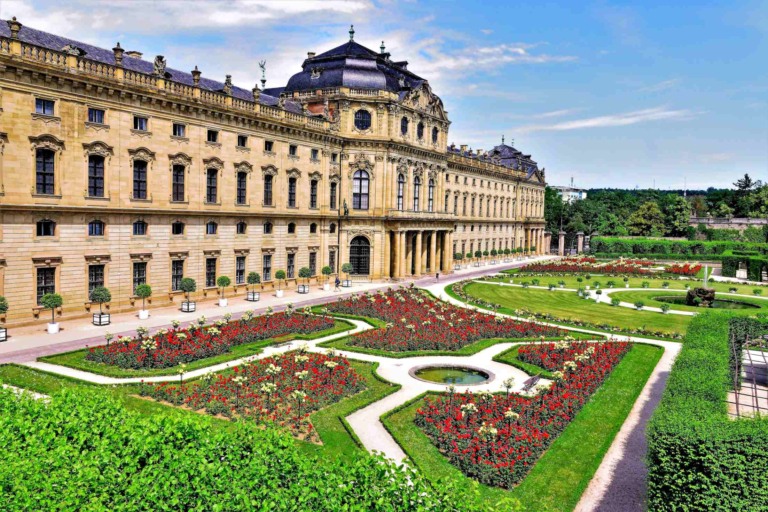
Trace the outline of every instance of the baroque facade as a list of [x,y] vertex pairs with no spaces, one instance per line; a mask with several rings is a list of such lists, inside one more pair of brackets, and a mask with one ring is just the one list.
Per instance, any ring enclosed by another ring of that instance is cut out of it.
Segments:
[[29,28],[14,19],[0,22],[0,293],[9,299],[8,324],[35,323],[41,313],[38,303],[41,294],[54,291],[64,296],[63,315],[85,315],[90,309],[89,290],[102,284],[112,291],[112,312],[133,308],[135,285],[145,282],[153,287],[153,307],[178,300],[181,277],[192,277],[198,282],[197,298],[216,296],[216,276],[230,275],[236,295],[243,294],[247,272],[258,271],[269,288],[278,269],[287,271],[289,284],[304,266],[316,277],[327,264],[337,273],[343,263],[352,263],[354,275],[369,279],[396,279],[428,273],[451,273],[454,253],[523,248],[540,253],[545,245],[543,210],[545,175],[530,157],[503,143],[486,152],[448,145],[449,119],[441,101],[427,82],[385,52],[369,50],[353,40],[320,55],[311,53],[285,87],[244,89],[234,86],[229,76],[219,82],[202,76],[200,69],[184,72],[169,67],[162,55],[150,61],[118,45],[110,51]]

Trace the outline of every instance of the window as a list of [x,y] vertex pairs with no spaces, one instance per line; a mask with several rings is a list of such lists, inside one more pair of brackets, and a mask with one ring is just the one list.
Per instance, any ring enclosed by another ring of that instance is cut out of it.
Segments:
[[35,110],[37,114],[52,116],[54,115],[54,111],[55,101],[37,98],[36,101]]
[[408,132],[409,125],[409,121],[407,117],[402,117],[401,122],[401,134],[405,136]]
[[309,263],[310,275],[314,277],[317,273],[317,253],[315,252],[310,252],[309,255]]
[[175,235],[183,235],[184,233],[185,228],[185,224],[180,221],[176,221],[172,223],[172,234]]
[[330,184],[330,210],[331,208],[333,210],[337,208],[337,183],[334,182]]
[[217,234],[218,224],[214,221],[210,221],[206,223],[206,235],[215,235]]
[[428,184],[428,199],[427,212],[434,212],[434,196],[435,184],[434,179],[429,179]]
[[236,224],[236,234],[241,235],[245,235],[247,231],[247,224],[245,221],[241,221]]
[[297,178],[291,177],[288,181],[288,207],[296,207],[296,196]]
[[39,237],[50,237],[55,236],[56,223],[51,220],[46,219],[37,222],[36,227],[36,235]]
[[147,233],[148,224],[144,220],[140,220],[133,223],[133,236],[145,236]]
[[51,293],[55,293],[55,268],[37,268],[37,281],[36,294],[37,304],[40,304],[43,295]]
[[273,230],[273,224],[270,222],[265,222],[263,225],[263,233],[266,234],[272,234]]
[[272,281],[272,276],[271,274],[272,270],[272,255],[268,254],[263,255],[262,268],[262,277],[264,281]]
[[467,199],[466,195],[463,199],[462,215],[466,216],[467,214]]
[[316,161],[320,160],[319,159],[319,150],[317,149],[311,149],[311,160]]
[[104,124],[105,116],[105,111],[102,109],[92,108],[88,108],[88,122],[93,123],[100,124]]
[[97,155],[89,155],[88,166],[88,197],[104,197],[105,193],[104,186],[104,166],[105,160],[103,156]]
[[171,287],[172,291],[179,291],[181,288],[181,282],[184,276],[184,260],[173,260],[171,270]]
[[217,258],[206,258],[205,263],[205,285],[207,288],[216,287],[216,274]]
[[243,148],[247,147],[248,137],[249,136],[243,135],[238,135],[237,138],[237,146],[241,148]]
[[296,145],[289,145],[289,156],[298,156],[297,153],[298,153],[298,149]]
[[96,264],[88,266],[88,296],[90,300],[90,295],[96,287],[103,287],[105,283],[104,277],[104,273],[105,265],[101,264]]
[[287,229],[288,234],[295,234],[296,232],[296,224],[292,222],[288,224]]
[[235,284],[244,284],[245,282],[246,256],[237,256],[235,262]]
[[208,129],[207,132],[207,139],[206,139],[208,143],[218,143],[219,136],[219,132],[216,130]]
[[266,206],[272,206],[273,179],[273,175],[265,175],[264,178],[264,187],[263,204]]
[[417,126],[417,138],[421,140],[422,138],[423,140],[424,132],[424,124],[421,122],[419,122]]
[[174,137],[185,138],[186,136],[186,125],[179,123],[173,123],[172,128],[172,134]]
[[331,223],[329,226],[329,233],[336,233],[336,225],[335,223]]
[[357,170],[353,176],[353,209],[362,210],[367,210],[369,206],[369,173],[363,170]]
[[453,214],[456,215],[458,215],[458,195],[455,195],[454,198]]
[[336,269],[336,251],[335,249],[331,249],[330,251],[329,249],[329,265],[334,272]]
[[433,127],[432,132],[432,142],[437,144],[439,131],[437,127]]
[[445,193],[444,202],[444,208],[445,212],[448,212],[449,210],[449,203],[450,193],[448,192]]
[[318,184],[318,180],[310,180],[310,201],[309,208],[317,208],[317,200]]
[[397,210],[404,210],[404,198],[405,176],[399,173],[397,183]]
[[264,151],[268,153],[273,153],[274,143],[273,141],[265,140],[264,143]]
[[214,169],[208,169],[206,172],[206,203],[217,203],[218,196],[217,192],[218,170]]
[[371,126],[371,114],[367,110],[361,109],[355,112],[354,120],[354,124],[357,129],[362,130],[368,130]]
[[133,199],[146,200],[147,198],[147,162],[140,160],[135,160],[133,168]]
[[295,253],[288,253],[287,256],[287,265],[286,274],[288,279],[291,279],[295,277]]
[[337,163],[338,161],[338,153],[332,153],[331,156],[331,162],[333,163]]
[[55,171],[55,163],[54,165],[55,153],[47,149],[36,149],[36,193],[54,195]]
[[475,214],[475,199],[473,196],[471,203],[471,215],[474,216]]
[[172,201],[177,202],[183,202],[185,199],[185,167],[182,165],[174,165],[172,169]]
[[148,118],[140,116],[133,116],[133,129],[139,131],[148,131]]
[[317,232],[317,224],[315,223],[311,223],[310,226],[310,234],[316,234]]
[[146,284],[147,268],[147,262],[133,262],[133,270],[132,274],[133,278],[133,285],[134,295],[137,286],[144,284]]
[[414,179],[413,202],[413,211],[419,211],[420,203],[420,196],[421,180],[418,176]]
[[95,237],[93,236],[99,237],[103,237],[105,232],[105,222],[98,220],[94,220],[88,223],[88,236]]

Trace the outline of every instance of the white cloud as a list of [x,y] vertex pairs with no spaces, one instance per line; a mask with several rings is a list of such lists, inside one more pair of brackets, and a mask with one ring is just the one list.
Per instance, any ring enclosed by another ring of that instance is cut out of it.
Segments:
[[532,115],[527,117],[533,118],[544,119],[558,117],[562,117],[570,115],[583,110],[579,108],[572,108],[570,109],[564,109],[558,110],[537,114]]
[[494,31],[491,29],[482,29],[480,30],[483,34],[488,35],[492,34]]
[[648,122],[666,120],[690,120],[698,114],[686,109],[672,110],[663,107],[658,107],[642,110],[562,122],[548,125],[530,125],[517,128],[517,132],[525,133],[539,131],[562,131],[595,128],[626,126]]
[[678,85],[681,80],[676,78],[659,82],[639,89],[640,92],[658,92],[672,88]]

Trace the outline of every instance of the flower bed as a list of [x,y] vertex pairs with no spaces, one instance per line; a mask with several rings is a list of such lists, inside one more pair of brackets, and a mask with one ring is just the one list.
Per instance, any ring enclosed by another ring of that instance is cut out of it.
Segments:
[[236,367],[231,374],[207,374],[198,381],[187,384],[180,383],[142,384],[140,394],[151,398],[215,415],[247,418],[258,423],[272,423],[291,430],[293,434],[304,439],[317,440],[309,419],[310,413],[357,393],[365,388],[364,380],[350,366],[345,358],[333,355],[307,353],[302,349],[298,351],[262,359]]
[[563,330],[530,322],[515,321],[454,306],[436,299],[425,293],[412,288],[402,288],[397,290],[350,297],[328,305],[329,312],[363,316],[378,319],[388,322],[385,328],[366,331],[351,338],[350,345],[396,352],[427,350],[441,350],[454,351],[481,339],[498,338],[520,338],[562,336],[566,334]]
[[424,405],[416,412],[415,423],[450,461],[467,475],[485,484],[509,489],[521,481],[542,454],[566,427],[630,349],[630,343],[613,341],[593,343],[547,343],[521,347],[518,353],[521,360],[534,364],[540,364],[557,376],[550,386],[531,398],[513,394],[469,393],[457,394],[450,392],[446,395],[426,399]]
[[290,310],[283,313],[255,317],[247,313],[242,319],[235,321],[222,321],[206,326],[204,317],[198,320],[198,324],[184,329],[175,328],[161,330],[151,336],[143,329],[138,329],[136,337],[123,337],[108,345],[91,348],[86,356],[87,360],[105,364],[118,366],[125,369],[143,369],[166,368],[229,352],[233,346],[269,339],[291,334],[308,334],[330,329],[335,325],[333,319],[296,313]]
[[681,264],[677,263],[670,265],[665,268],[665,272],[677,275],[690,276],[692,277],[697,275],[700,270],[702,269],[702,265],[697,263],[687,263]]
[[611,274],[640,275],[650,275],[654,273],[648,268],[652,262],[641,260],[618,260],[599,264],[594,261],[583,258],[567,258],[562,260],[548,262],[532,263],[520,268],[519,272],[523,273],[534,272],[580,273]]

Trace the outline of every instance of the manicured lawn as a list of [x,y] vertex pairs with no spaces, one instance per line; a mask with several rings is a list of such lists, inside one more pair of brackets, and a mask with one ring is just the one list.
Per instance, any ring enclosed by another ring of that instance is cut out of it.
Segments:
[[[89,348],[74,351],[42,357],[38,360],[49,363],[55,364],[106,376],[119,378],[132,377],[143,377],[177,375],[179,366],[146,370],[125,369],[121,367],[85,360]],[[354,329],[353,325],[343,320],[336,320],[334,327],[326,330],[306,335],[288,335],[247,344],[233,346],[230,352],[188,363],[186,367],[186,372],[258,354],[264,347],[293,340],[311,340]]]
[[475,494],[479,503],[488,503],[490,510],[505,510],[501,504],[505,499],[516,499],[528,510],[570,511],[574,508],[662,354],[663,350],[656,346],[638,344],[631,349],[604,384],[578,414],[571,424],[540,459],[519,486],[510,491],[480,485],[466,477],[446,459],[412,421],[423,400],[423,396],[382,418],[385,425],[415,464],[429,479],[436,482],[442,478],[454,479],[469,494]]
[[608,325],[624,329],[647,329],[672,334],[685,332],[690,321],[690,317],[679,315],[666,315],[658,312],[642,311],[596,303],[592,301],[579,298],[575,292],[542,290],[477,283],[471,283],[465,287],[465,292],[472,296],[484,299],[502,306],[501,313],[514,314],[516,309],[526,309],[533,312],[550,314],[558,318]]
[[[611,294],[611,298],[617,298],[625,302],[634,303],[638,301],[643,301],[646,306],[655,307],[660,307],[664,302],[653,299],[660,296],[677,296],[684,297],[685,293],[681,291],[639,291],[618,291]],[[743,315],[747,316],[768,311],[768,297],[763,299],[759,298],[737,296],[725,293],[720,293],[716,294],[716,299],[731,300],[760,306],[760,309],[754,308],[746,309],[728,310],[737,315]],[[689,306],[682,304],[677,304],[667,303],[671,309],[684,311],[701,312],[707,311],[707,309],[698,308],[694,306]]]

